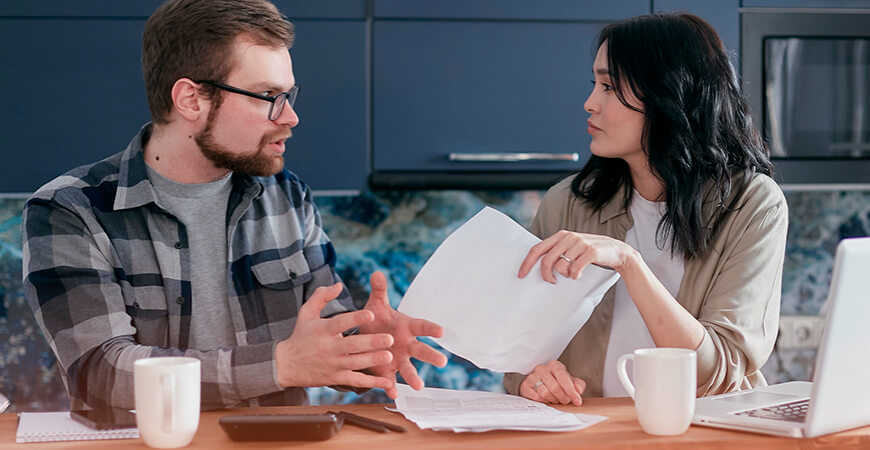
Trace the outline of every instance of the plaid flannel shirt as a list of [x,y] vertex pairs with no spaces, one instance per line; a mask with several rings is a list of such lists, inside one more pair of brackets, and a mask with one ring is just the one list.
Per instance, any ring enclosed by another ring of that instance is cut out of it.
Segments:
[[[340,282],[334,270],[336,254],[324,231],[308,187],[287,169],[271,177],[232,176],[232,190],[227,207],[226,235],[214,238],[228,240],[227,289],[236,346],[216,349],[188,349],[193,302],[210,301],[192,296],[188,241],[185,226],[161,206],[147,175],[142,149],[150,134],[150,124],[143,127],[124,151],[94,164],[77,168],[44,185],[27,201],[23,215],[24,253],[24,281],[27,300],[61,367],[61,373],[73,408],[110,406],[134,409],[133,362],[139,358],[174,355],[192,356],[202,361],[201,382],[202,405],[205,409],[238,405],[302,404],[308,400],[304,388],[282,389],[276,380],[275,344],[291,335],[299,309],[317,287]],[[323,317],[354,309],[346,288],[338,299],[327,304]]]

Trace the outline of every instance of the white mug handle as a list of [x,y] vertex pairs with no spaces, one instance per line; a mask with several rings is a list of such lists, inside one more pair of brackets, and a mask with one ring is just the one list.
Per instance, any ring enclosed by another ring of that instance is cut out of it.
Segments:
[[163,432],[168,434],[175,432],[175,410],[176,406],[174,402],[176,386],[174,373],[166,373],[161,376],[161,381],[163,393]]
[[617,374],[623,386],[630,395],[633,400],[635,396],[635,387],[631,382],[628,376],[627,371],[627,363],[629,359],[636,363],[633,352],[625,355],[620,356],[617,362]]

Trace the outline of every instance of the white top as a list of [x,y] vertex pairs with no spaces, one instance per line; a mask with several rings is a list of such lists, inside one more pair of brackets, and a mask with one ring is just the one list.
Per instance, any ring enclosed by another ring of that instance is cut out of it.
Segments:
[[[656,244],[656,230],[665,210],[665,202],[652,202],[645,199],[635,190],[631,200],[630,212],[635,224],[627,233],[625,242],[638,251],[652,272],[672,295],[676,296],[680,286],[684,272],[682,255],[671,256],[669,242],[661,250]],[[623,397],[628,395],[618,378],[616,371],[616,362],[621,355],[631,353],[636,349],[655,347],[647,327],[628,292],[624,282],[621,277],[615,287],[615,300],[611,332],[606,354],[603,381],[603,397]],[[632,370],[629,366],[629,375]]]

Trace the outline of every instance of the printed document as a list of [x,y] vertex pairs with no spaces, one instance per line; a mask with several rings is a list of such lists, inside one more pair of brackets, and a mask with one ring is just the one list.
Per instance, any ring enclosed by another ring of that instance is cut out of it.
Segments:
[[555,431],[572,431],[585,428],[607,419],[603,416],[563,412],[542,403],[532,401],[518,396],[488,392],[427,388],[417,391],[404,384],[397,384],[399,394],[396,400],[396,410],[423,429],[432,429],[437,431],[472,432],[483,432],[493,430]]
[[402,313],[436,322],[444,328],[444,336],[434,340],[442,347],[482,368],[500,372],[530,373],[535,366],[557,358],[588,318],[605,293],[620,276],[614,271],[590,265],[583,269],[582,275],[576,280],[563,277],[557,273],[557,283],[553,285],[543,280],[540,273],[540,259],[526,278],[518,279],[517,274],[521,263],[532,246],[541,240],[506,215],[490,207],[485,207],[454,232],[441,244],[414,279],[398,308]]

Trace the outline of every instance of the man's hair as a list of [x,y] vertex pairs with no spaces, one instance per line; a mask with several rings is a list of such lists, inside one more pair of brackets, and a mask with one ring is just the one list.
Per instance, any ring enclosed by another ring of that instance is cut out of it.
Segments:
[[[727,203],[729,197],[740,190],[754,173],[771,175],[772,169],[766,146],[753,122],[748,103],[740,88],[738,79],[728,54],[715,30],[705,21],[691,14],[660,13],[631,18],[608,26],[600,33],[597,49],[606,44],[608,67],[615,92],[622,105],[645,114],[641,144],[651,169],[664,185],[666,210],[657,230],[656,240],[660,247],[670,244],[671,251],[688,259],[705,255],[720,222],[733,207]],[[572,191],[598,211],[625,187],[623,203],[628,208],[631,198],[632,181],[627,163],[621,159],[592,156],[572,183]],[[626,99],[628,91],[643,104],[640,108],[630,105]],[[704,203],[714,206],[705,214]],[[732,185],[733,175],[742,176]]]
[[[177,80],[185,77],[195,80],[224,81],[232,70],[235,56],[232,47],[235,38],[243,34],[259,45],[290,48],[294,38],[294,27],[277,9],[273,4],[265,0],[170,0],[161,5],[146,22],[143,37],[142,64],[148,102],[153,122],[160,124],[168,123],[173,104],[170,91]],[[201,92],[211,98],[220,95],[219,90],[205,83]]]

